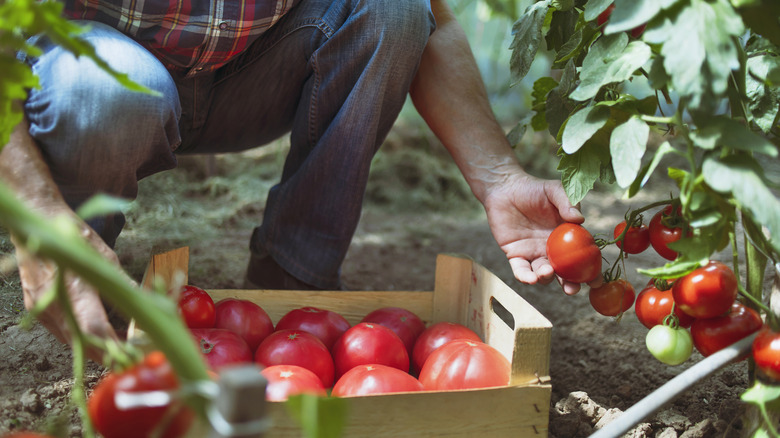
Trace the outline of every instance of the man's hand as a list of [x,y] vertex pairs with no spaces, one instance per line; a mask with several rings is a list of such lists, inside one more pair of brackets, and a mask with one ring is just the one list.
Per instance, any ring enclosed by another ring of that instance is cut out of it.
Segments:
[[[556,276],[546,254],[546,242],[552,230],[562,222],[583,223],[584,218],[579,210],[571,205],[559,181],[538,179],[519,171],[507,177],[488,191],[484,203],[490,227],[495,238],[499,245],[506,254],[514,274],[518,281],[529,284],[546,284],[556,277],[566,294],[576,294],[580,289],[580,284],[567,282]],[[598,286],[602,281],[600,276],[590,286]]]
[[[65,279],[66,292],[70,300],[72,310],[81,331],[85,334],[104,339],[119,339],[109,321],[98,292],[90,285],[78,277],[66,272]],[[39,258],[30,254],[17,244],[16,252],[24,299],[25,307],[30,311],[52,287],[57,278],[57,267],[52,261]],[[72,334],[63,309],[55,301],[38,315],[38,320],[58,339],[64,343],[71,343]],[[117,256],[87,224],[80,222],[82,234],[105,258],[119,265]],[[102,362],[102,351],[95,349],[87,349],[87,356],[98,363]]]

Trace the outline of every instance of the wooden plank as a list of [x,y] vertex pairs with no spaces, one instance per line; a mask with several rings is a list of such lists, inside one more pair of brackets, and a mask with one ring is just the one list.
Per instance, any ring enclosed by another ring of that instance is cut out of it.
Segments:
[[142,281],[142,286],[146,288],[151,289],[154,283],[155,278],[159,278],[167,285],[171,285],[176,283],[187,284],[188,280],[189,247],[182,247],[166,252],[152,255],[148,266]]
[[464,324],[468,310],[468,302],[470,298],[471,268],[473,263],[470,259],[459,256],[441,254],[437,256],[433,304],[433,322],[449,321]]

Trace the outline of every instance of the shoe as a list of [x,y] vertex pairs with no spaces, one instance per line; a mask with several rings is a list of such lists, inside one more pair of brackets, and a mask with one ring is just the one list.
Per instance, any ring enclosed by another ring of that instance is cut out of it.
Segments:
[[244,289],[266,289],[289,290],[323,290],[323,289],[304,282],[291,275],[275,262],[271,256],[267,256],[259,257],[253,254],[251,254],[244,282]]

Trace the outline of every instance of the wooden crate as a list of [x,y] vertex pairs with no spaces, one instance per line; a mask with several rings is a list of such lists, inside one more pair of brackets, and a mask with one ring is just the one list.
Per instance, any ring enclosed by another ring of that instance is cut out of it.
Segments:
[[[270,290],[207,290],[216,301],[229,297],[253,300],[264,308],[275,323],[288,311],[302,306],[314,306],[339,312],[354,324],[370,311],[387,306],[399,306],[413,311],[428,324],[441,321],[457,322],[468,326],[512,362],[512,380],[508,386],[487,389],[452,391],[431,391],[347,398],[349,413],[344,437],[474,437],[547,437],[551,389],[549,370],[550,345],[552,325],[545,317],[491,272],[466,257],[441,254],[436,259],[435,287],[433,291],[292,291]],[[153,256],[145,282],[156,276],[170,281],[178,270],[179,281],[186,281],[188,254],[186,247],[167,253]],[[297,424],[288,414],[283,403],[270,403],[269,411],[274,425],[267,437],[301,437],[301,431]]]

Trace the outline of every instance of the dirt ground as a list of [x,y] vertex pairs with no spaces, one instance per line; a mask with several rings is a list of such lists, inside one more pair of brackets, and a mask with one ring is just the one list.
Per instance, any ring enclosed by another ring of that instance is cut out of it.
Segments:
[[[342,272],[346,285],[353,290],[430,290],[433,286],[436,253],[449,252],[467,254],[502,278],[552,322],[550,437],[563,438],[584,437],[702,358],[698,353],[683,365],[670,368],[654,360],[644,346],[645,329],[630,310],[620,322],[597,314],[589,305],[586,290],[575,296],[565,296],[557,285],[527,286],[513,281],[507,260],[492,238],[482,211],[464,196],[462,184],[455,189],[447,176],[453,169],[445,164],[446,170],[424,170],[423,176],[434,175],[432,186],[425,189],[428,193],[440,189],[453,197],[437,205],[422,199],[389,199],[385,191],[391,174],[403,184],[428,184],[412,169],[390,166],[378,171],[369,189],[367,206]],[[236,163],[225,158],[212,163],[217,167],[201,166],[197,160],[186,160],[172,181],[144,183],[138,203],[148,202],[163,217],[142,223],[143,211],[132,210],[127,230],[116,245],[120,259],[130,274],[139,279],[152,250],[189,244],[191,253],[190,283],[207,288],[236,288],[240,285],[248,255],[247,240],[260,208],[232,192],[232,174],[224,169]],[[27,331],[18,325],[24,312],[18,277],[12,270],[0,278],[2,285],[0,300],[0,434],[15,430],[55,428],[67,436],[80,436],[80,425],[68,402],[72,379],[69,351],[37,324]],[[745,407],[738,398],[748,385],[746,362],[729,366],[701,382],[635,428],[630,437],[738,437],[746,430]],[[593,191],[582,204],[588,230],[594,233],[608,233],[629,208],[668,195],[669,187],[659,186],[630,201],[622,201],[616,193]],[[238,206],[231,212],[175,212],[182,197],[217,203],[229,196]],[[628,279],[637,287],[647,280],[634,272],[637,266],[659,266],[664,260],[652,253],[629,258]],[[179,185],[176,178],[209,180],[211,184],[182,191],[174,203],[160,192],[166,187]],[[95,364],[88,365],[87,382],[92,385],[103,371]],[[0,234],[0,251],[11,253],[7,235]],[[268,165],[278,162],[280,156],[258,158]],[[606,259],[614,260],[615,251],[605,250]],[[274,174],[266,172],[263,176],[270,185]]]

